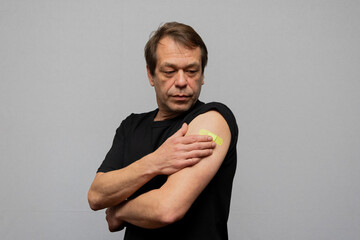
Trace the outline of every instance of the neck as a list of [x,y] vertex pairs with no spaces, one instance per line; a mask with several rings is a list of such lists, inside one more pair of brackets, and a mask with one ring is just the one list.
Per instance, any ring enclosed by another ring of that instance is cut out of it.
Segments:
[[164,108],[163,106],[158,105],[158,111],[154,119],[154,121],[162,121],[170,119],[172,119],[181,115],[188,111],[195,106],[198,101],[198,100],[193,103],[192,104],[189,108],[177,111],[172,111],[168,108]]
[[163,112],[159,110],[156,115],[154,119],[154,121],[162,121],[174,118],[182,114],[182,112],[173,112],[169,113]]

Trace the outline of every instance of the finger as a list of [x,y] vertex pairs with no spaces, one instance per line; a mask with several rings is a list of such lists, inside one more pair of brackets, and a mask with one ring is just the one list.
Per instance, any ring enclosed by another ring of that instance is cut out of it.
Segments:
[[184,168],[193,166],[194,165],[198,163],[202,158],[189,158],[185,160],[183,160],[179,163],[177,167],[177,171],[174,172],[176,172]]
[[186,133],[188,129],[188,125],[185,123],[183,123],[182,127],[174,134],[170,137],[181,137],[185,136]]
[[181,139],[181,143],[186,144],[191,144],[197,142],[210,142],[214,139],[210,136],[204,135],[188,135],[190,136],[186,136]]
[[216,145],[215,143],[211,141],[212,142],[197,142],[190,144],[186,144],[182,145],[182,149],[184,152],[188,152],[198,150],[213,149],[217,146]]
[[183,162],[187,165],[184,167],[189,167],[194,165],[198,163],[203,158],[192,158],[188,159],[185,161]]
[[213,149],[206,149],[202,150],[197,150],[189,152],[185,154],[186,158],[186,159],[199,158],[204,158],[209,156],[212,155],[213,151]]

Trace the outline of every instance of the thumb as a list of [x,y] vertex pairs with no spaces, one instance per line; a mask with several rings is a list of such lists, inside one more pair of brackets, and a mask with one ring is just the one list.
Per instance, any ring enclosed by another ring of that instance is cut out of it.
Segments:
[[175,137],[180,137],[185,136],[186,133],[188,129],[188,125],[185,123],[183,123],[182,127],[172,136]]

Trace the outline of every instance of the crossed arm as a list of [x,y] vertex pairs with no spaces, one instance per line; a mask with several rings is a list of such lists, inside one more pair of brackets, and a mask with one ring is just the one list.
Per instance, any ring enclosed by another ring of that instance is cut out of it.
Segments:
[[[178,132],[176,137],[187,139],[196,139],[193,146],[186,149],[183,153],[182,159],[178,161],[173,161],[174,157],[179,150],[171,141],[172,137],[168,139],[170,143],[165,142],[153,155],[148,155],[126,168],[121,170],[110,172],[110,174],[98,173],[89,192],[89,203],[92,187],[94,194],[94,189],[105,189],[106,194],[99,200],[94,209],[107,207],[107,219],[110,231],[114,231],[121,230],[124,222],[128,222],[135,225],[145,228],[159,228],[174,222],[182,218],[195,200],[207,185],[216,173],[225,157],[230,144],[231,134],[228,126],[224,118],[217,111],[210,111],[197,117],[189,124],[188,129]],[[167,182],[160,189],[156,189],[143,194],[132,200],[124,200],[149,180],[160,172],[165,173],[169,175]],[[196,136],[202,128],[210,130],[223,138],[223,144],[215,147],[215,143],[211,142],[207,136]],[[164,168],[160,171],[153,171],[155,159],[165,159],[158,156],[173,153],[172,157],[168,157]],[[127,178],[130,177],[129,181],[124,181],[121,186],[117,185],[116,179]],[[134,176],[134,172],[137,177],[133,179],[130,175]],[[182,136],[186,131],[186,136]],[[203,141],[198,140],[202,138]]]

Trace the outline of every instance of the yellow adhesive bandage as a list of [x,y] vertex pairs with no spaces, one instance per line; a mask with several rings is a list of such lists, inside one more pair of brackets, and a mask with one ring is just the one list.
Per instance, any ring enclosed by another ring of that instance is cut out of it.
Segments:
[[222,145],[223,141],[224,140],[215,134],[205,129],[201,129],[199,133],[201,135],[208,135],[212,137],[214,142],[219,145]]

